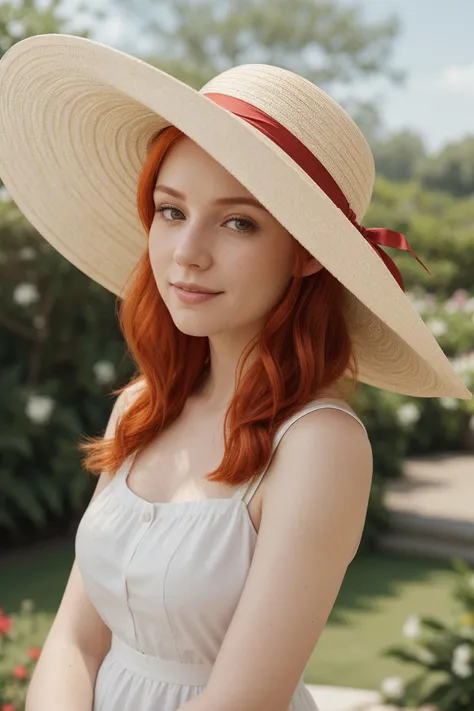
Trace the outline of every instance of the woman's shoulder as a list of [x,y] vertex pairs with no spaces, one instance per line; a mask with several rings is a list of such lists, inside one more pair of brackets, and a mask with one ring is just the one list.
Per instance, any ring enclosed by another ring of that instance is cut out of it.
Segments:
[[[290,428],[303,432],[307,431],[309,437],[314,427],[326,429],[328,427],[336,430],[341,436],[352,430],[362,430],[365,436],[368,436],[367,430],[361,418],[344,396],[338,393],[329,392],[319,394],[309,402],[297,413],[289,420],[288,424],[298,421],[296,428]],[[284,422],[283,429],[286,429]]]
[[117,399],[117,404],[120,410],[121,414],[130,407],[146,387],[146,383],[143,377],[132,381],[122,392]]

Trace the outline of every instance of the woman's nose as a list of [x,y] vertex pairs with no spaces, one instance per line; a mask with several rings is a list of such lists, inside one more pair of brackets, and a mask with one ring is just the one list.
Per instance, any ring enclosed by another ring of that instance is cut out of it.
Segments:
[[175,261],[181,264],[196,264],[205,268],[212,259],[210,252],[210,246],[203,229],[196,225],[193,227],[188,225],[183,229],[178,231],[181,233],[178,236],[174,255]]

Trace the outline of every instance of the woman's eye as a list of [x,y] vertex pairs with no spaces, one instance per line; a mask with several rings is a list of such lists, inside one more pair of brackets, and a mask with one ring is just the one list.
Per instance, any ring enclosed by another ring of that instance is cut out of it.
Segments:
[[[162,217],[167,210],[175,213],[179,213],[182,215],[181,211],[174,207],[166,205],[163,205],[156,209],[156,212],[161,214]],[[175,221],[174,218],[163,217],[166,221]]]
[[[227,222],[232,222],[239,223],[245,225],[244,229],[241,227],[236,229],[236,231],[241,232],[252,232],[256,230],[257,226],[250,220],[243,218],[238,217],[229,218]],[[233,229],[235,228],[230,228]]]
[[[182,211],[177,208],[170,205],[162,205],[156,209],[156,213],[160,213],[160,218],[168,222],[178,221],[182,219],[183,215]],[[237,224],[237,227],[229,228],[237,232],[253,232],[257,230],[257,225],[251,220],[237,216],[227,218],[225,224],[233,222]],[[175,216],[164,216],[167,211],[171,213],[175,213]],[[176,213],[178,213],[178,217],[176,219]]]

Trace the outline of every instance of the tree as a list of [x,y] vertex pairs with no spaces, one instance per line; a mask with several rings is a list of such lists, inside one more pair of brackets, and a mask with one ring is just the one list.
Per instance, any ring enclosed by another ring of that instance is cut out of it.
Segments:
[[427,188],[445,191],[457,197],[462,197],[474,195],[474,136],[470,136],[458,142],[447,145],[436,155],[428,159],[423,166],[421,173],[422,184]]
[[374,156],[377,172],[389,179],[398,182],[410,180],[416,176],[421,165],[426,156],[426,149],[422,139],[417,133],[409,130],[403,130],[375,143],[373,147]]
[[[22,39],[37,34],[72,32],[72,19],[69,13],[64,12],[64,0],[49,0],[40,4],[37,0],[3,0],[0,4],[0,59],[9,48]],[[73,34],[89,37],[89,33],[86,27],[80,28],[76,27]],[[89,15],[96,18],[101,15],[92,7]]]
[[297,72],[321,86],[337,82],[348,83],[360,77],[383,73],[394,81],[401,76],[389,67],[391,45],[398,31],[398,22],[394,16],[383,22],[369,24],[363,20],[359,7],[340,5],[334,0],[160,0],[118,0],[114,8],[121,7],[130,28],[131,51],[136,52],[138,47],[137,36],[141,36],[141,45],[151,42],[152,50],[143,58],[198,89],[214,75],[234,65],[257,62],[275,64]]

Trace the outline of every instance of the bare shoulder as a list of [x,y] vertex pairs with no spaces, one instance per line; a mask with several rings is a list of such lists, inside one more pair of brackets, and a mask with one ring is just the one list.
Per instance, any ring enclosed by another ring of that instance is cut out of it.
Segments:
[[106,439],[113,438],[117,424],[119,419],[126,411],[136,399],[142,391],[145,386],[145,382],[142,380],[135,381],[119,394],[114,403],[107,425],[104,437]]
[[[355,417],[342,409],[326,407],[309,412],[298,418],[287,430],[277,448],[271,468],[279,474],[272,474],[271,479],[290,479],[296,483],[297,477],[291,474],[297,466],[303,477],[314,478],[311,472],[321,471],[329,466],[331,470],[338,467],[344,471],[348,469],[352,471],[359,470],[362,476],[372,473],[372,450],[369,438],[365,429]],[[355,414],[347,404],[334,400],[334,403],[345,407]],[[292,466],[284,467],[292,462]],[[286,471],[291,472],[285,476]]]
[[133,403],[142,392],[146,386],[144,379],[134,381],[121,393],[117,399],[117,402],[120,401],[119,407],[122,413]]
[[[117,425],[120,418],[139,395],[145,385],[143,381],[136,381],[119,394],[116,399],[112,408],[104,433],[104,439],[112,439],[114,438]],[[104,470],[100,475],[91,500],[91,503],[112,480],[113,475]]]
[[297,419],[287,430],[277,448],[266,477],[265,487],[262,493],[262,519],[275,519],[293,510],[301,523],[306,519],[307,524],[316,534],[318,527],[327,527],[326,514],[345,520],[344,524],[339,525],[340,534],[345,531],[347,537],[345,554],[341,551],[342,558],[346,554],[350,560],[360,538],[365,519],[371,488],[373,469],[372,448],[366,431],[359,421],[347,412],[332,408],[322,408],[310,412]]

